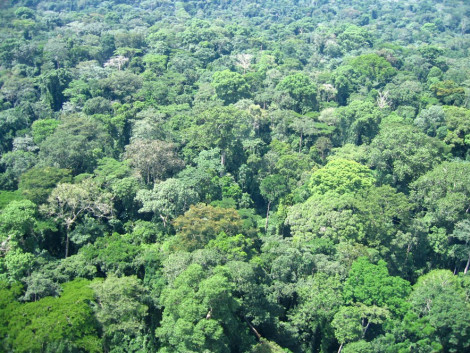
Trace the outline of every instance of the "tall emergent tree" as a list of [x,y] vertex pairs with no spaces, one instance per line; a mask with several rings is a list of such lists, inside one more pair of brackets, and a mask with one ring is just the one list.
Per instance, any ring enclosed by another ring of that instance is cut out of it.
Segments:
[[112,197],[111,193],[102,190],[90,179],[85,179],[79,184],[61,183],[52,191],[48,199],[48,203],[43,205],[41,208],[42,213],[49,216],[62,223],[65,228],[66,237],[65,242],[65,259],[69,254],[70,233],[78,220],[86,214],[95,218],[111,217],[113,212]]

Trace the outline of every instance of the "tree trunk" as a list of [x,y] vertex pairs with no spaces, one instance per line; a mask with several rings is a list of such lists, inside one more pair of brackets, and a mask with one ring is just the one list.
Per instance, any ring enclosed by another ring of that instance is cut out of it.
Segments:
[[261,341],[262,336],[259,333],[256,329],[245,316],[244,318],[250,328],[254,333],[258,340]]
[[464,272],[464,274],[466,274],[470,266],[470,253],[469,251],[469,255],[468,259]]
[[160,214],[160,218],[162,219],[164,227],[166,228],[166,217],[164,217],[164,216]]
[[[221,163],[222,167],[224,167],[225,170],[226,154],[226,153],[227,152],[223,151],[221,153]],[[222,177],[224,175],[224,171],[223,169],[220,173],[220,177]]]
[[364,338],[367,330],[368,330],[369,324],[370,326],[370,322],[369,320],[363,331],[363,333],[362,337]]
[[69,253],[69,230],[67,227],[66,236],[66,241],[65,254],[65,258],[67,258]]
[[269,220],[269,214],[271,201],[268,202],[266,217],[265,229],[265,233],[267,233]]
[[343,343],[342,343],[339,348],[338,351],[338,353],[341,353],[341,351],[343,347]]

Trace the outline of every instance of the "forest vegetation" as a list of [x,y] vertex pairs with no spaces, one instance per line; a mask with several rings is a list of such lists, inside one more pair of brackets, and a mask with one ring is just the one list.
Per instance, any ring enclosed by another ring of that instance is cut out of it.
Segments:
[[53,0],[1,0],[0,4],[0,352],[210,353],[341,353],[470,352],[470,3],[465,0]]

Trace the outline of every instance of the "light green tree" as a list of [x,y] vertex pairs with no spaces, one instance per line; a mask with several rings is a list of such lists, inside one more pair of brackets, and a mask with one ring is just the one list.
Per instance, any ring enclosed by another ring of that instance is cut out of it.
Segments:
[[97,321],[102,325],[104,346],[110,351],[118,351],[117,349],[124,349],[129,352],[140,351],[140,349],[134,351],[133,346],[147,343],[143,339],[145,332],[145,319],[148,314],[148,306],[145,304],[146,300],[146,290],[135,276],[125,277],[118,277],[111,275],[104,280],[94,282],[89,286],[94,290],[96,303],[94,309]]
[[82,217],[87,214],[92,217],[100,218],[107,217],[111,217],[113,212],[112,195],[108,192],[102,190],[90,179],[85,179],[79,184],[62,183],[57,185],[50,195],[47,204],[42,205],[40,209],[42,213],[51,217],[60,222],[65,228],[65,257],[68,257],[69,253],[70,234],[77,221]]

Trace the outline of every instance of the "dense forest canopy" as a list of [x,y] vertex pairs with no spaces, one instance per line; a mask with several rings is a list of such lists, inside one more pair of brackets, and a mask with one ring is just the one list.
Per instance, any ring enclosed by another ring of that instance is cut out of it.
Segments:
[[120,352],[342,353],[470,352],[470,3],[463,0],[194,0],[182,1],[160,0],[13,0],[0,2],[0,352]]

